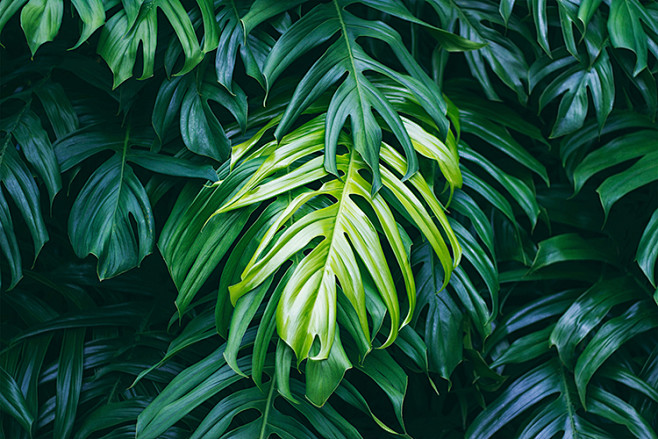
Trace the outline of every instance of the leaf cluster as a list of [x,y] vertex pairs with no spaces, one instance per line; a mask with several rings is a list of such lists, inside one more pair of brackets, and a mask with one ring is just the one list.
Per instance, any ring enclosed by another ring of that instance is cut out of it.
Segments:
[[417,438],[658,437],[658,360],[657,328],[658,190],[657,110],[658,6],[655,1],[437,0],[234,1],[230,0],[3,0],[0,4],[0,416],[0,437],[303,438],[413,437]]

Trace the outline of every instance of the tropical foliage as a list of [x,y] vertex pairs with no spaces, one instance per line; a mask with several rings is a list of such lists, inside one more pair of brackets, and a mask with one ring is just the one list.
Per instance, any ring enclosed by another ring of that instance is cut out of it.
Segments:
[[586,438],[658,438],[658,296],[656,266],[658,255],[658,3],[653,1],[437,0],[252,0],[2,0],[0,10],[0,436],[11,438],[360,438]]

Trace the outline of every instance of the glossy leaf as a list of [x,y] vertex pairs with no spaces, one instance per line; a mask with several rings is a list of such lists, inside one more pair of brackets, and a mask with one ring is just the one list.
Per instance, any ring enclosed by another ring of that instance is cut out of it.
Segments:
[[574,184],[576,192],[580,190],[587,180],[596,174],[606,169],[624,162],[649,154],[655,150],[655,139],[658,131],[652,130],[641,130],[625,135],[617,137],[611,141],[586,156],[584,160],[576,167],[573,174]]
[[601,184],[597,190],[606,215],[607,216],[613,204],[630,192],[638,188],[658,180],[658,152],[654,151],[647,154],[626,170],[608,178]]
[[[149,201],[145,191],[131,167],[126,165],[125,152],[123,156],[115,155],[106,161],[91,177],[82,189],[72,207],[69,222],[69,232],[72,244],[80,258],[92,253],[99,258],[98,274],[101,279],[112,277],[139,264],[144,257],[151,252],[154,239],[154,225]],[[136,227],[131,222],[131,217],[136,221]]]
[[636,286],[629,278],[617,278],[617,279],[601,281],[590,288],[578,298],[560,318],[550,337],[551,344],[557,346],[561,360],[567,365],[573,368],[576,358],[576,346],[598,325],[614,306],[637,298]]
[[17,419],[26,431],[31,432],[36,415],[30,411],[21,390],[15,380],[2,368],[0,368],[0,393],[0,408],[4,412]]
[[607,54],[604,50],[590,68],[584,68],[579,65],[575,65],[557,76],[546,88],[540,96],[540,109],[564,93],[558,109],[556,121],[551,133],[552,138],[571,133],[582,127],[588,110],[588,88],[592,97],[597,118],[599,129],[603,126],[614,105],[614,80],[612,68]]
[[576,363],[575,370],[575,378],[581,402],[585,405],[587,387],[592,377],[602,364],[623,344],[633,337],[658,326],[658,316],[654,307],[644,302],[637,302],[622,315],[612,319],[603,325],[588,344]]
[[637,252],[637,262],[651,283],[656,287],[656,282],[654,274],[655,267],[658,256],[658,209],[653,214],[643,233]]
[[106,18],[104,6],[102,0],[84,0],[71,0],[83,23],[83,28],[79,39],[73,48],[75,49],[81,45],[101,26],[105,23],[105,18]]
[[28,227],[33,241],[35,258],[44,244],[49,239],[39,205],[39,193],[35,182],[29,170],[21,160],[15,148],[12,144],[10,136],[6,136],[2,143],[3,153],[0,157],[0,178],[5,190],[0,192],[0,218],[1,222],[0,247],[10,264],[10,277],[9,288],[15,286],[22,276],[22,265],[17,241],[15,235],[12,217],[5,196],[4,191],[12,198],[17,208]]
[[647,66],[647,36],[643,30],[642,24],[640,20],[642,18],[646,20],[642,5],[636,0],[621,1],[619,0],[613,0],[610,5],[610,13],[607,24],[610,37],[613,46],[631,50],[635,53],[637,61],[633,74],[636,75]]
[[83,353],[85,329],[76,329],[65,334],[61,349],[58,367],[57,381],[56,410],[54,428],[54,434],[58,437],[66,438],[71,436],[74,431],[74,421],[82,385],[83,361]]
[[157,13],[158,9],[162,10],[172,27],[182,47],[185,57],[185,63],[177,75],[182,75],[192,70],[203,58],[203,53],[195,34],[194,29],[186,11],[178,0],[156,0],[146,8],[138,9],[140,14],[133,16],[126,10],[121,10],[111,17],[103,28],[98,45],[98,52],[108,64],[114,75],[114,89],[132,76],[138,50],[141,43],[143,58],[143,67],[140,79],[145,79],[153,76],[157,41]]
[[[379,153],[382,131],[373,114],[373,109],[380,115],[403,147],[408,164],[404,177],[408,178],[418,169],[416,155],[408,134],[403,125],[398,114],[364,72],[372,71],[389,78],[412,92],[443,133],[447,132],[448,124],[445,114],[446,109],[437,87],[414,61],[402,43],[400,35],[392,28],[382,22],[366,21],[348,12],[340,1],[336,0],[331,4],[319,5],[288,29],[277,42],[268,56],[263,69],[269,90],[280,74],[296,59],[312,48],[337,35],[341,35],[312,66],[298,85],[274,134],[278,140],[289,131],[295,121],[304,110],[334,84],[344,78],[336,90],[327,111],[325,144],[326,170],[337,176],[336,152],[339,135],[349,116],[352,128],[351,134],[356,148],[373,173],[373,194],[381,188],[381,177],[379,173]],[[356,40],[362,37],[371,37],[387,44],[410,76],[401,74],[371,57]],[[398,8],[404,12],[404,6],[400,3]]]
[[61,25],[64,7],[62,0],[31,0],[21,9],[21,26],[25,33],[32,54],[33,56],[42,44],[53,40],[57,34]]
[[532,264],[532,269],[536,270],[555,263],[578,260],[594,260],[603,262],[614,263],[615,259],[609,249],[609,243],[606,239],[586,240],[577,234],[565,234],[555,236],[540,243],[535,259]]

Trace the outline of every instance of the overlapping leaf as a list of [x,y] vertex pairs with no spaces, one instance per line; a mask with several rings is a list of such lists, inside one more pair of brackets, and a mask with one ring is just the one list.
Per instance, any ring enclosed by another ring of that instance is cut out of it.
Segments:
[[146,191],[129,163],[134,163],[153,171],[169,175],[215,180],[216,176],[212,168],[164,155],[158,155],[131,147],[135,145],[145,146],[150,144],[150,139],[137,136],[131,138],[129,130],[114,132],[101,131],[98,126],[92,126],[77,131],[59,141],[55,146],[58,160],[64,172],[96,154],[106,150],[114,151],[112,156],[96,169],[82,188],[71,209],[69,221],[69,234],[76,254],[82,257],[92,254],[99,258],[98,273],[101,279],[112,277],[138,265],[151,251],[155,237],[153,214]]
[[[163,290],[146,291],[140,284],[141,297],[130,290],[136,279],[120,281],[112,287],[105,283],[101,287],[90,266],[71,264],[41,273],[29,272],[25,280],[13,291],[11,297],[4,295],[0,298],[5,337],[0,352],[0,381],[2,388],[0,407],[3,419],[2,434],[11,437],[36,437],[43,435],[80,439],[127,428],[126,423],[132,423],[133,436],[137,415],[154,395],[157,381],[170,380],[181,367],[173,362],[159,370],[131,392],[125,390],[134,371],[142,368],[158,357],[165,332],[136,335],[140,322],[148,326],[163,318],[162,310],[157,311],[143,298]],[[119,306],[106,305],[124,294],[127,302]],[[44,257],[50,265],[54,255],[46,250]],[[98,296],[104,301],[111,297],[108,302],[95,304]],[[61,254],[56,256],[61,265]]]
[[32,167],[47,187],[51,202],[61,187],[60,170],[50,140],[39,119],[27,106],[14,117],[0,121],[0,127],[4,135],[0,142],[0,180],[5,189],[0,189],[0,251],[8,263],[10,276],[8,287],[13,288],[22,276],[22,263],[13,220],[6,197],[11,197],[30,233],[33,243],[35,259],[48,237],[41,210],[40,196],[37,184],[23,157]]
[[[159,437],[192,410],[204,403],[211,408],[195,427],[190,437],[194,438],[209,437],[226,438],[243,436],[265,438],[275,434],[280,437],[293,439],[304,437],[358,438],[362,437],[356,428],[329,404],[325,404],[321,408],[315,407],[304,399],[304,384],[297,379],[289,378],[289,363],[281,370],[272,371],[270,379],[256,386],[246,383],[244,378],[228,366],[222,357],[223,346],[204,359],[184,370],[175,378],[168,385],[139,416],[137,423],[136,437],[141,439]],[[349,384],[338,393],[345,402],[371,415],[363,397],[353,385]],[[238,364],[247,372],[251,372],[249,364],[253,357],[249,355],[240,358]],[[385,362],[364,366],[364,373],[369,374],[376,373],[374,366],[391,366]],[[376,383],[386,388],[380,376],[370,376]],[[255,418],[240,416],[248,413],[258,413]],[[217,394],[222,395],[218,401],[209,404]],[[389,387],[387,391],[393,394],[397,389]],[[391,384],[391,376],[386,379]]]
[[490,23],[508,27],[526,38],[527,32],[519,22],[503,20],[496,5],[486,2],[464,2],[449,0],[433,0],[429,2],[436,10],[445,26],[449,29],[458,23],[459,35],[466,39],[483,44],[483,48],[464,53],[472,75],[478,80],[489,100],[501,100],[487,71],[487,67],[508,87],[515,91],[520,101],[525,102],[528,98],[523,84],[526,79],[525,74],[528,68],[524,54],[512,39],[503,37]]
[[219,161],[224,161],[230,153],[230,143],[225,132],[209,102],[215,102],[227,109],[235,118],[242,129],[246,128],[247,114],[247,102],[246,95],[239,87],[235,85],[233,95],[214,81],[204,80],[195,81],[190,77],[180,77],[163,82],[156,99],[152,120],[154,128],[161,142],[165,141],[172,125],[178,117],[180,130],[183,141],[188,148],[195,153],[213,158]]
[[[234,273],[242,272],[238,282],[227,290],[233,304],[269,279],[290,259],[303,252],[302,258],[283,287],[276,314],[278,334],[294,349],[299,362],[306,358],[323,359],[340,346],[334,343],[337,313],[337,296],[344,293],[356,314],[350,318],[359,339],[366,339],[368,346],[379,328],[369,328],[366,302],[373,300],[383,305],[390,319],[389,333],[382,346],[392,344],[400,327],[410,321],[415,301],[415,288],[404,236],[386,199],[395,200],[397,209],[411,220],[430,242],[444,269],[444,285],[462,253],[441,206],[421,176],[413,176],[406,185],[397,177],[406,170],[406,162],[395,150],[384,144],[381,156],[386,164],[381,171],[387,195],[370,196],[371,186],[362,174],[367,168],[346,136],[339,140],[347,152],[338,156],[337,163],[342,179],[331,178],[324,168],[321,153],[323,149],[324,117],[319,117],[284,138],[280,145],[270,142],[252,151],[244,151],[255,144],[256,140],[234,147],[237,158],[249,152],[248,157],[232,171],[241,176],[242,187],[236,187],[230,176],[208,195],[220,202],[209,219],[222,218],[224,224],[230,218],[242,214],[240,209],[280,196],[288,200],[284,208],[264,222],[258,247],[250,251],[246,265],[236,267]],[[167,227],[173,227],[178,239],[171,240],[167,231],[161,246],[176,282],[181,285],[196,272],[197,261],[205,252],[188,254],[182,267],[172,251],[178,248],[191,248],[198,236],[180,233],[195,222],[208,221],[208,217],[182,221],[174,216]],[[399,300],[380,236],[379,227],[403,276],[407,300]],[[357,202],[357,198],[367,203],[377,219],[373,222]],[[182,289],[181,296],[192,294],[199,288],[197,282],[192,289]],[[368,278],[374,285],[374,292],[365,291],[364,284]],[[401,301],[408,307],[407,315],[401,319]],[[431,220],[430,210],[440,222],[441,229]],[[319,341],[318,351],[310,350],[316,337]],[[308,188],[314,181],[322,184],[317,190]],[[441,230],[446,233],[452,250],[445,243]],[[225,252],[224,235],[217,243]],[[422,133],[422,128],[416,127],[411,134]],[[200,194],[207,200],[209,189]],[[421,195],[418,199],[411,187]]]
[[140,45],[142,46],[143,64],[140,80],[153,76],[157,44],[157,13],[159,9],[165,14],[179,41],[185,56],[185,63],[176,75],[183,75],[189,72],[203,59],[204,53],[216,49],[218,42],[217,22],[215,21],[213,2],[209,0],[197,0],[203,19],[205,38],[203,48],[199,44],[191,21],[187,12],[179,0],[139,0],[129,3],[129,7],[120,10],[109,19],[103,28],[98,45],[98,52],[105,60],[113,72],[115,88],[133,75],[133,70]]
[[[577,62],[561,73],[547,85],[540,96],[539,105],[541,109],[564,93],[558,108],[556,121],[551,132],[551,137],[557,137],[574,132],[583,126],[589,108],[587,91],[589,88],[600,129],[604,124],[614,105],[615,92],[613,70],[607,53],[604,49],[591,66],[584,66]],[[543,65],[543,61],[533,65],[529,74],[531,88],[548,75],[558,66],[571,64],[575,61],[570,55],[563,64],[558,62]]]
[[[269,90],[278,77],[297,59],[311,49],[325,42],[332,41],[329,47],[308,71],[298,85],[276,130],[275,137],[279,139],[288,132],[300,114],[334,84],[340,83],[333,96],[327,112],[325,146],[326,161],[325,166],[330,173],[337,174],[336,152],[340,133],[349,116],[351,124],[351,133],[355,146],[373,173],[373,193],[377,192],[382,183],[378,165],[382,130],[373,113],[377,112],[402,146],[408,163],[404,178],[409,178],[417,169],[417,158],[410,140],[399,116],[365,72],[371,71],[389,78],[412,92],[445,136],[448,130],[445,104],[438,89],[407,51],[397,31],[383,22],[363,20],[346,9],[350,2],[336,1],[330,3],[318,5],[290,27],[279,39],[272,49],[264,64],[263,71]],[[357,40],[365,37],[379,40],[387,45],[408,74],[402,74],[370,56]],[[399,18],[416,20],[401,2],[392,2],[386,6],[385,12]]]

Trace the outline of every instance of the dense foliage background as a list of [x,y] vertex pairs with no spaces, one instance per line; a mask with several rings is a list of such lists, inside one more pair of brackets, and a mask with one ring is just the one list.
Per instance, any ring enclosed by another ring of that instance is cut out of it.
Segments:
[[0,21],[0,438],[115,438],[311,438],[404,437],[427,438],[658,438],[658,317],[655,267],[658,254],[658,140],[657,109],[658,3],[638,0],[481,0],[249,1],[177,0],[1,0]]

